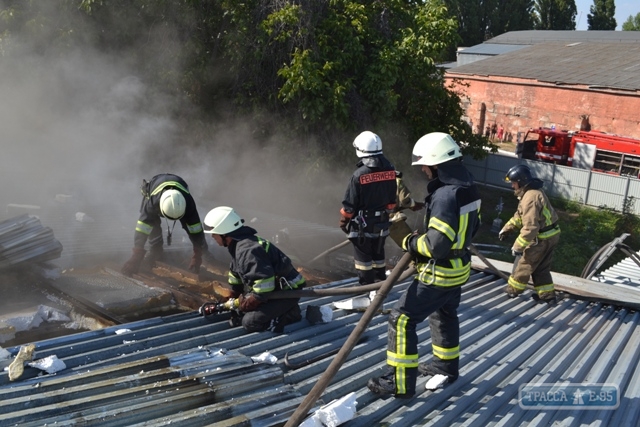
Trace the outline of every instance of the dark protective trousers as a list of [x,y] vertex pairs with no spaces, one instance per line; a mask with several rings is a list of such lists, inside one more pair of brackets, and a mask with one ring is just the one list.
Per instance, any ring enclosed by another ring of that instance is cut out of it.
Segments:
[[355,238],[350,239],[353,244],[354,250],[354,259],[355,265],[359,279],[359,283],[362,285],[374,283],[377,281],[381,281],[386,279],[385,249],[384,248],[386,236],[382,237],[372,238],[367,237]]
[[530,277],[538,294],[555,291],[551,271],[551,265],[554,251],[558,244],[560,235],[559,234],[546,239],[541,239],[534,245],[528,247],[524,250],[523,255],[516,260],[509,282],[509,286],[513,287],[518,293],[524,292]]
[[[245,330],[249,332],[260,332],[269,329],[272,325],[273,321],[288,312],[298,304],[300,298],[284,298],[269,300],[262,304],[254,311],[244,313],[242,320],[242,325]],[[293,324],[293,321],[288,322]],[[295,321],[301,320],[300,318]]]
[[418,345],[416,329],[416,325],[428,317],[432,340],[433,360],[431,364],[433,371],[446,375],[453,380],[458,377],[459,369],[459,322],[457,311],[461,296],[461,286],[443,287],[425,284],[415,279],[393,308],[389,318],[387,358],[387,364],[395,369],[395,382],[398,393],[414,394],[418,372]]

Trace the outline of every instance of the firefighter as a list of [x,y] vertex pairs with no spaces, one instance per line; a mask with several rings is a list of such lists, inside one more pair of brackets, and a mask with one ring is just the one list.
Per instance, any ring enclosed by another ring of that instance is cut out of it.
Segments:
[[201,264],[203,255],[208,249],[199,215],[193,198],[190,193],[187,183],[180,177],[173,174],[166,173],[154,176],[148,183],[145,179],[140,189],[143,195],[140,210],[140,215],[135,229],[133,253],[129,260],[122,266],[122,273],[129,277],[138,272],[145,256],[145,245],[148,239],[150,247],[147,259],[150,265],[162,259],[163,253],[162,218],[164,218],[167,226],[167,245],[171,245],[173,231],[177,221],[181,222],[182,228],[186,231],[193,246],[193,255],[190,262],[189,268],[198,274]]
[[[243,225],[244,221],[231,207],[221,206],[213,209],[205,216],[204,223],[205,233],[210,234],[219,246],[226,247],[232,257],[228,279],[233,293],[230,299],[224,303],[225,308],[231,311],[232,315],[230,322],[232,326],[242,325],[247,332],[258,332],[268,330],[279,333],[283,332],[285,326],[302,320],[298,298],[268,299],[269,293],[274,291],[302,289],[306,284],[304,277],[295,269],[289,257],[276,247],[273,243],[258,236],[256,229]],[[206,315],[213,314],[214,304],[205,304],[201,309],[201,314]]]
[[389,235],[394,242],[400,247],[402,247],[402,242],[404,238],[413,231],[406,222],[408,217],[403,212],[404,210],[409,209],[413,211],[418,211],[424,208],[424,202],[419,202],[412,198],[411,193],[409,189],[404,182],[403,176],[402,172],[396,170],[396,182],[397,188],[396,201],[396,205],[390,216],[390,220],[391,224],[389,228]]
[[553,253],[559,242],[560,228],[558,224],[558,216],[542,188],[544,183],[539,179],[533,178],[528,165],[521,164],[513,167],[506,174],[505,181],[510,183],[519,202],[517,209],[513,216],[499,232],[499,238],[502,242],[509,233],[519,229],[519,234],[512,246],[512,253],[515,258],[513,271],[509,278],[505,291],[509,297],[515,297],[524,292],[531,277],[535,291],[532,297],[538,302],[545,302],[552,305],[557,302],[554,285],[550,271]]
[[347,187],[340,212],[341,216],[339,223],[340,228],[346,233],[354,248],[354,260],[359,279],[361,285],[369,284],[386,278],[386,264],[384,246],[386,238],[389,234],[389,213],[395,208],[396,192],[396,173],[394,167],[383,154],[381,138],[371,131],[364,131],[356,137],[353,143],[357,155],[360,159]]
[[[387,368],[382,376],[370,379],[367,385],[372,392],[381,395],[394,395],[401,398],[414,396],[418,373],[433,377],[426,383],[430,389],[456,380],[459,374],[459,322],[457,311],[461,296],[461,287],[470,278],[471,254],[467,248],[480,226],[480,198],[472,175],[461,162],[461,154],[458,144],[447,133],[434,132],[425,135],[418,140],[413,149],[413,165],[419,165],[428,178],[424,234],[412,233],[404,238],[403,249],[413,255],[417,273],[416,277],[392,309],[388,322]],[[418,346],[416,326],[428,317],[431,333],[433,357],[431,363],[419,363]],[[438,381],[434,386],[432,379]]]

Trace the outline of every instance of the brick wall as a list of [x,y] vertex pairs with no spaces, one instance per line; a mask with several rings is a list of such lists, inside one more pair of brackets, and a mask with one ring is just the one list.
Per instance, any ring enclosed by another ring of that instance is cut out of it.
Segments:
[[[550,127],[554,125],[557,129],[570,130],[580,130],[581,115],[588,115],[592,130],[597,130],[640,139],[640,91],[630,93],[598,91],[582,86],[558,86],[530,80],[501,77],[466,76],[447,73],[447,80],[455,85],[461,93],[468,121],[472,122],[475,131],[481,120],[481,109],[484,102],[485,108],[484,125],[502,124],[507,132],[512,132],[514,142],[518,131],[525,131],[531,127]],[[455,83],[455,78],[461,79],[468,87]]]

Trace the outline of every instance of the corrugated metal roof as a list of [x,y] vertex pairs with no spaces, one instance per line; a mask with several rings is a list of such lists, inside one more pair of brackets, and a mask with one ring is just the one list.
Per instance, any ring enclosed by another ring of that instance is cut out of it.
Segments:
[[538,44],[519,50],[492,57],[488,59],[450,69],[448,74],[457,74],[491,76],[501,76],[535,80],[558,85],[582,85],[597,89],[618,89],[635,91],[640,89],[640,44],[581,42],[571,43],[550,42]]
[[[68,368],[53,375],[36,376],[36,369],[28,367],[21,379],[10,384],[6,372],[0,373],[0,425],[84,425],[121,426],[280,425],[292,414],[331,362],[331,356],[298,369],[288,370],[282,361],[287,352],[292,363],[306,360],[343,344],[362,314],[334,309],[331,323],[311,325],[305,320],[287,327],[284,334],[250,333],[228,326],[225,315],[211,322],[192,312],[66,336],[36,343],[35,359],[56,355]],[[527,295],[510,300],[503,292],[504,280],[477,270],[465,286],[459,312],[461,325],[461,377],[437,392],[424,391],[425,378],[419,379],[419,394],[411,400],[379,399],[366,389],[366,381],[385,367],[387,315],[376,315],[349,357],[322,396],[323,403],[355,391],[358,413],[346,426],[400,425],[405,426],[447,425],[458,426],[636,425],[640,409],[637,403],[640,396],[640,314],[600,303],[565,299],[553,308],[535,304]],[[519,388],[526,383],[613,383],[619,387],[621,396],[617,410],[524,410],[518,403]],[[418,325],[421,361],[429,360],[431,351],[428,321]],[[254,365],[249,358],[268,351],[279,359],[275,365]],[[393,305],[409,282],[397,283],[383,305],[386,310]],[[300,305],[330,305],[341,297],[304,298]],[[352,286],[356,279],[330,283],[324,287]],[[125,328],[131,331],[117,336],[115,330]],[[8,350],[15,355],[17,347]]]

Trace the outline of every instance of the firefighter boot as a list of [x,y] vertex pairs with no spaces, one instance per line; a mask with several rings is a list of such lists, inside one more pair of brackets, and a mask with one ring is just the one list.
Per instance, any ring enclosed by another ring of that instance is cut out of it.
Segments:
[[557,303],[557,298],[555,292],[556,291],[547,291],[543,292],[539,292],[532,294],[532,298],[535,302],[540,304],[545,303],[549,305],[550,306],[555,306]]
[[281,333],[284,331],[284,327],[287,325],[298,322],[302,320],[301,312],[299,306],[297,304],[285,313],[272,321],[271,330],[276,333]]
[[[413,397],[415,393],[415,378],[407,378],[408,382],[412,382],[413,386],[413,389],[407,391],[407,393],[397,393],[397,390],[395,382],[395,368],[388,367],[384,374],[382,376],[369,379],[367,383],[368,390],[381,397],[394,396],[397,398],[406,399]],[[414,375],[410,377],[416,377]],[[413,381],[409,380],[413,379]]]
[[509,298],[514,298],[521,294],[517,289],[510,285],[508,285],[504,288],[504,292],[508,295]]

